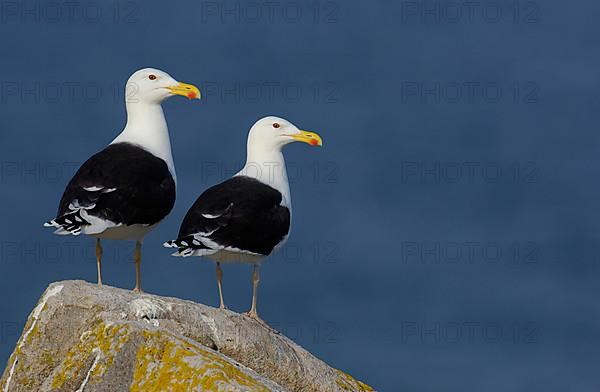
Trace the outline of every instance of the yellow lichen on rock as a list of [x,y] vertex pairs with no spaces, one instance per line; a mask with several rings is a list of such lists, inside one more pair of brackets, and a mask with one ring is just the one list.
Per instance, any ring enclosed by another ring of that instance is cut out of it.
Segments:
[[56,389],[60,388],[69,380],[75,380],[80,378],[85,370],[86,363],[89,363],[90,357],[96,355],[100,356],[95,367],[91,371],[90,376],[90,380],[101,377],[107,369],[112,363],[116,354],[129,339],[129,331],[126,324],[117,324],[107,325],[100,321],[92,330],[84,333],[81,337],[80,341],[68,351],[65,358],[62,362],[52,381],[52,388]]
[[136,358],[136,367],[130,392],[166,391],[209,391],[232,390],[265,391],[269,390],[235,366],[209,350],[162,331],[151,332],[146,330],[143,334],[145,341],[139,348]]
[[[32,312],[17,344],[0,379],[0,391],[19,392],[69,392],[142,391],[146,392],[189,391],[295,391],[317,392],[372,391],[370,387],[329,366],[280,334],[276,334],[244,316],[179,299],[139,294],[106,286],[100,287],[80,281],[68,281],[51,284]],[[209,347],[219,347],[217,352]]]
[[355,379],[351,376],[343,371],[337,370],[338,374],[338,378],[336,382],[338,386],[344,390],[349,391],[365,392],[374,391],[374,389],[368,385]]

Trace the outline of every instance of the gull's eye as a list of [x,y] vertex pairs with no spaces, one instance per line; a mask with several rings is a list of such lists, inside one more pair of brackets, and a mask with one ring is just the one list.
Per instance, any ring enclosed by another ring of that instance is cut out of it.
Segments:
[[280,124],[278,123],[273,123],[273,128],[280,128]]
[[151,74],[147,77],[151,80],[155,80],[157,79],[156,75],[152,74]]

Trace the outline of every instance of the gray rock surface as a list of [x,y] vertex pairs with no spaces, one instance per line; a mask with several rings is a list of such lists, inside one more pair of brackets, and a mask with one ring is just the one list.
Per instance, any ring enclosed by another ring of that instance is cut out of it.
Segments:
[[0,380],[1,392],[16,391],[235,391],[372,391],[371,387],[336,369],[332,368],[284,336],[273,332],[246,316],[179,299],[140,294],[107,286],[101,287],[80,281],[62,281],[50,285],[29,317],[23,332]]

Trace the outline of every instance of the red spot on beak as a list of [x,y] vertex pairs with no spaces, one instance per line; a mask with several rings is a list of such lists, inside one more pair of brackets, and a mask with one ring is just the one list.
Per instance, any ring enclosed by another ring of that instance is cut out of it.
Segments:
[[187,95],[188,98],[191,99],[195,99],[197,96],[195,92],[189,92]]
[[318,141],[314,139],[311,139],[310,144],[314,146],[318,145]]

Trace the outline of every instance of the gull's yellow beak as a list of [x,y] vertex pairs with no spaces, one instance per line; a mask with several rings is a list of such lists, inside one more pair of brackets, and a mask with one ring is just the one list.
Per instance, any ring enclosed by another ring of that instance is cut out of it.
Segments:
[[313,146],[322,146],[322,140],[321,138],[317,133],[306,131],[301,130],[300,133],[296,134],[288,135],[290,136],[297,141],[302,142],[309,144]]
[[179,82],[176,86],[171,86],[167,88],[172,94],[184,96],[190,99],[200,99],[201,95],[200,90],[195,86],[187,83]]

